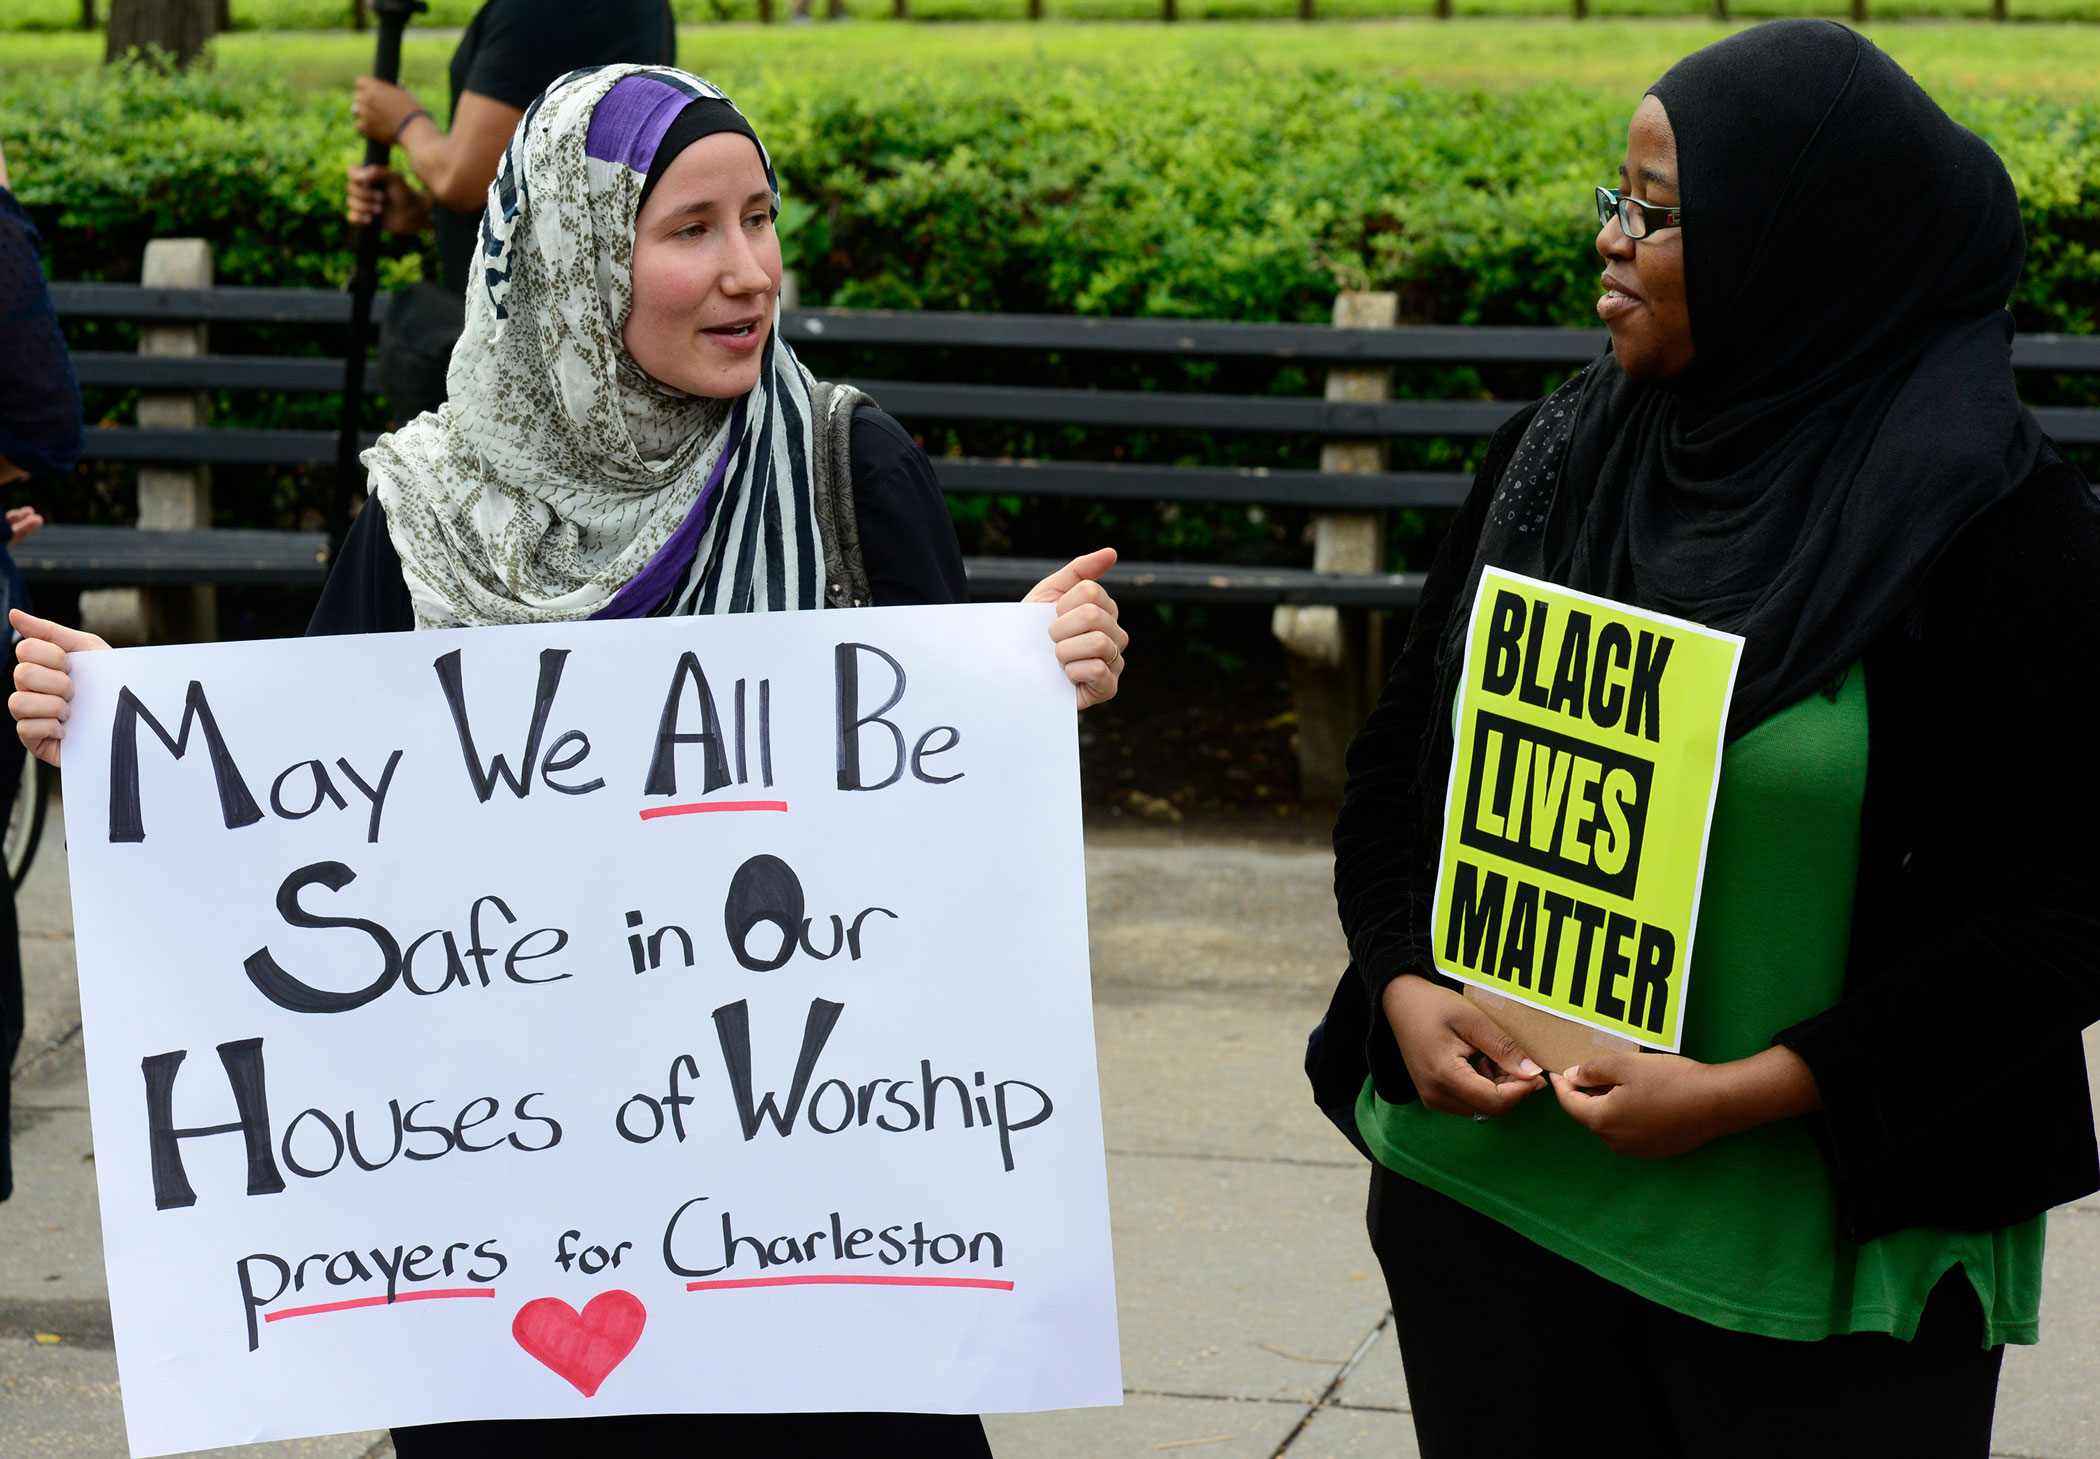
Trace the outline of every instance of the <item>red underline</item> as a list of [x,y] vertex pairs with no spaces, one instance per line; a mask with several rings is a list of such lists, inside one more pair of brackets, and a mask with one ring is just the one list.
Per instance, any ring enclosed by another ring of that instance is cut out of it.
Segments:
[[766,1278],[689,1282],[687,1291],[774,1287],[802,1285],[850,1285],[973,1288],[1012,1291],[1014,1282],[985,1279],[924,1277],[833,1275],[809,1275]]
[[712,803],[692,803],[643,809],[640,813],[641,819],[646,820],[669,816],[709,812],[768,811],[785,812],[789,808],[785,801],[737,801]]
[[476,1297],[493,1298],[495,1294],[494,1288],[461,1288],[399,1293],[391,1298],[379,1296],[294,1308],[265,1314],[264,1321],[270,1322],[293,1317],[333,1312],[357,1308],[423,1300]]

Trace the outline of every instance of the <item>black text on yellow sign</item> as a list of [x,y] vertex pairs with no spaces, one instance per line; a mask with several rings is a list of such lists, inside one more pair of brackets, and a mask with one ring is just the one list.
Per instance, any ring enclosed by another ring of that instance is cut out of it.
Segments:
[[1668,1049],[1678,1047],[1706,837],[1739,638],[1489,568],[1474,606],[1457,709],[1457,733],[1434,915],[1436,961],[1444,971],[1574,1020]]

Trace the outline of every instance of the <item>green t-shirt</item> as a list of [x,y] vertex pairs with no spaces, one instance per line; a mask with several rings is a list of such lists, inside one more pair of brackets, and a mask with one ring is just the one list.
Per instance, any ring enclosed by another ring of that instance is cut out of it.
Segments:
[[[1986,1344],[2036,1342],[2046,1217],[1983,1233],[1911,1227],[1856,1246],[1841,1236],[1831,1180],[1803,1121],[1779,1121],[1661,1161],[1617,1156],[1559,1109],[1550,1088],[1487,1124],[1379,1100],[1368,1080],[1356,1108],[1359,1127],[1381,1164],[1486,1214],[1559,1255],[1663,1306],[1727,1329],[1804,1341],[1850,1332],[1885,1332],[1909,1340],[1936,1280],[1959,1264],[1982,1302]],[[1838,1002],[1845,974],[1867,758],[1867,697],[1864,670],[1855,666],[1834,696],[1820,692],[1772,716],[1726,749],[1715,808],[1685,1013],[1683,1053],[1706,1063],[1744,1058],[1768,1048],[1773,1034]]]

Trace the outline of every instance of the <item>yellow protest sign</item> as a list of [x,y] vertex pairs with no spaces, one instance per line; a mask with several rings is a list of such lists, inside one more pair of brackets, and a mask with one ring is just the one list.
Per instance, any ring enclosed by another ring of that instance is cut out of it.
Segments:
[[1741,638],[1489,567],[1473,604],[1456,707],[1455,744],[1433,914],[1435,963],[1444,973],[1579,1023],[1672,1051],[1679,1047],[1706,845]]

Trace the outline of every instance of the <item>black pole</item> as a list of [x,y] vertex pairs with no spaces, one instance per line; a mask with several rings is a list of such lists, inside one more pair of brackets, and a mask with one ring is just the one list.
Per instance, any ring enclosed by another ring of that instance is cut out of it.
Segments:
[[[345,347],[344,387],[339,422],[335,480],[332,491],[328,526],[333,541],[339,546],[348,527],[348,510],[353,482],[360,480],[359,441],[363,423],[363,398],[367,339],[369,335],[381,232],[379,220],[357,229],[355,261],[348,287],[353,305]],[[373,77],[391,84],[398,81],[402,33],[412,14],[428,9],[423,0],[370,0],[378,21]],[[385,165],[391,156],[391,143],[367,139],[365,165]]]

